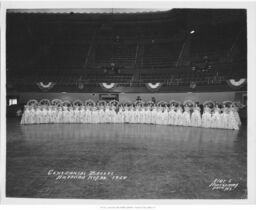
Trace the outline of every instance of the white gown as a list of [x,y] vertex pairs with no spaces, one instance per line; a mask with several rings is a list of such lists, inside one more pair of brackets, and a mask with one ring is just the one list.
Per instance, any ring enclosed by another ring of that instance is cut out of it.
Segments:
[[202,122],[201,116],[200,109],[199,107],[194,107],[193,110],[191,117],[191,126],[198,127],[200,127]]
[[157,108],[155,107],[153,107],[151,113],[151,121],[150,119],[151,124],[156,124],[157,122],[157,116],[158,112],[157,114]]
[[228,119],[229,121],[228,116],[228,109],[229,108],[225,107],[223,109],[222,107],[222,112],[220,116],[220,128],[227,129],[229,128],[229,124]]
[[190,111],[189,107],[185,107],[185,110],[182,115],[182,125],[185,126],[190,126],[191,124],[191,120]]
[[220,109],[217,107],[216,106],[212,115],[211,122],[211,127],[214,128],[221,128],[221,120]]
[[124,123],[129,123],[129,114],[128,107],[125,107],[124,114]]
[[64,119],[63,121],[63,112],[62,108],[58,108],[57,115],[57,123],[63,123]]
[[128,115],[127,113],[128,119],[128,123],[133,123],[133,110],[131,107],[128,111]]
[[238,130],[239,128],[239,127],[238,123],[235,117],[235,115],[232,108],[231,107],[228,111],[228,128],[231,129]]
[[204,108],[204,112],[202,116],[202,127],[209,128],[211,127],[211,112],[210,108],[206,107]]
[[99,110],[99,114],[98,112],[99,116],[99,123],[105,123],[105,116],[104,109],[102,106]]
[[241,126],[241,120],[238,112],[238,108],[236,107],[232,107],[232,110],[234,114],[236,120],[239,127]]
[[178,107],[176,112],[175,125],[183,125],[182,114],[183,116],[183,111],[181,107]]
[[165,108],[162,114],[162,122],[163,120],[162,124],[164,125],[168,125],[169,121],[169,113],[168,108]]
[[28,110],[27,106],[26,108],[25,106],[24,111],[22,115],[20,124],[25,125],[23,124],[27,124]]

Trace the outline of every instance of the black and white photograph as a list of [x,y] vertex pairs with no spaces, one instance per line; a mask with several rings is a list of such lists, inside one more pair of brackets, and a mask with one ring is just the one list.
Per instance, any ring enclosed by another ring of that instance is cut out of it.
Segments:
[[203,199],[223,200],[227,199],[248,200],[248,119],[249,115],[247,98],[248,88],[248,48],[253,47],[248,44],[248,9],[244,7],[205,8],[185,7],[168,7],[158,8],[145,6],[144,8],[114,7],[98,7],[43,8],[37,7],[7,7],[4,20],[5,26],[5,68],[0,70],[5,73],[5,119],[6,129],[5,156],[5,192],[2,192],[6,198],[70,199],[133,200],[145,199],[150,200]]

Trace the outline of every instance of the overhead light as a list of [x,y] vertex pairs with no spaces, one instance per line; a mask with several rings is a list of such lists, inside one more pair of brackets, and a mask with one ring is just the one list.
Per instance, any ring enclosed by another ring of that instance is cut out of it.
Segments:
[[195,32],[195,30],[191,30],[190,33],[190,34],[194,34]]

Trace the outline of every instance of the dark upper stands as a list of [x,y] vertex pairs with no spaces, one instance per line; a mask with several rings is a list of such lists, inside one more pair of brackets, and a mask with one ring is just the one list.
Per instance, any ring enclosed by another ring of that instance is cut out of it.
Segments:
[[[206,81],[205,73],[197,72],[207,67],[204,59],[207,55],[207,65],[210,65],[213,77],[218,71],[218,75],[223,74],[227,78],[240,74],[241,70],[246,68],[246,15],[244,10],[221,10],[185,10],[175,9],[167,12],[132,14],[57,14],[45,14],[7,13],[7,59],[8,79],[22,78],[26,81],[44,81],[55,80],[65,83],[75,83],[79,77],[90,82],[128,82],[132,80],[134,82],[173,81],[183,77],[188,82],[193,79]],[[103,74],[103,70],[112,63],[118,65],[121,71],[120,75]],[[194,34],[189,33],[191,29],[195,30]],[[246,75],[246,71],[242,71],[242,75]],[[195,73],[190,69],[195,68]]]

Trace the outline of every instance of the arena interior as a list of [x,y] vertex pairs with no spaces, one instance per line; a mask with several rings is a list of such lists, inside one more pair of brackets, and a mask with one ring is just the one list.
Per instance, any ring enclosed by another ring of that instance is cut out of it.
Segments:
[[[95,199],[247,199],[247,37],[246,10],[238,9],[174,9],[159,11],[151,9],[139,10],[134,9],[26,10],[7,10],[6,25],[7,129],[6,196],[28,198],[72,198]],[[63,113],[59,119],[43,114],[37,119],[32,112],[52,109]],[[144,110],[142,118],[123,113],[131,109],[133,113]],[[197,118],[192,114],[197,110]],[[85,117],[88,110],[90,118]],[[105,116],[111,110],[112,115]]]

